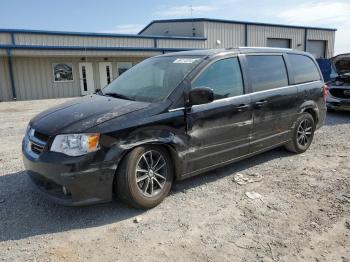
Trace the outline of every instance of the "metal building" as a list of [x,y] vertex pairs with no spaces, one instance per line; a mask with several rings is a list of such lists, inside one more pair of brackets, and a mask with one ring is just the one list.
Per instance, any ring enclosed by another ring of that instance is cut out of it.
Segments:
[[132,66],[146,58],[164,53],[193,49],[208,48],[225,48],[243,46],[259,46],[284,47],[308,51],[318,58],[329,58],[333,56],[335,35],[335,29],[244,22],[201,18],[189,19],[158,20],[150,22],[138,35],[64,32],[31,30],[0,29],[0,101],[41,99],[78,96],[88,94],[106,85]]

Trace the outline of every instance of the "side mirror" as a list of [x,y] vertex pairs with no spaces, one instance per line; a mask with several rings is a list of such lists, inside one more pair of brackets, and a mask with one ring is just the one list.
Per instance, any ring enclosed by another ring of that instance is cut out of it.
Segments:
[[189,103],[191,106],[194,105],[198,105],[212,102],[214,99],[214,94],[213,90],[207,87],[198,87],[200,88],[195,88],[190,91],[189,94]]

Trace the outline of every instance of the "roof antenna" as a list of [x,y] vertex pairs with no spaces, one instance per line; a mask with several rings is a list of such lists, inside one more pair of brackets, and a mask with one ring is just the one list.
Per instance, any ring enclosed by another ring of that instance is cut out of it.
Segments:
[[193,12],[194,10],[192,5],[190,5],[190,15],[192,22],[192,36],[196,36],[196,34],[195,30],[196,30],[194,26]]

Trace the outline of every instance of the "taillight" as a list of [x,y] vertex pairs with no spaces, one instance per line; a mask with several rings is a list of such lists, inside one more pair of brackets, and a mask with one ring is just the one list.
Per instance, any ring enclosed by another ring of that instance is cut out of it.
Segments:
[[328,89],[329,89],[327,85],[325,84],[324,83],[323,90],[323,96],[325,100],[326,100],[326,99],[328,95]]

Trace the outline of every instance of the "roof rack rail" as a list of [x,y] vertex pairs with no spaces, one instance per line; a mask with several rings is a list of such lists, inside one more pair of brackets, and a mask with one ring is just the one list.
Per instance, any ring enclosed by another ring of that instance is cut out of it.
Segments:
[[260,47],[248,46],[250,47],[245,46],[241,46],[237,48],[242,49],[268,49],[275,50],[273,49],[288,50],[293,50],[292,48],[288,48],[272,47]]

